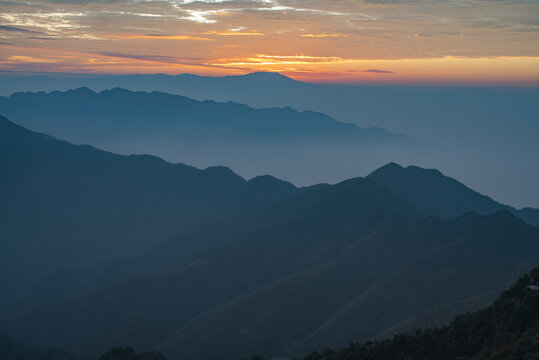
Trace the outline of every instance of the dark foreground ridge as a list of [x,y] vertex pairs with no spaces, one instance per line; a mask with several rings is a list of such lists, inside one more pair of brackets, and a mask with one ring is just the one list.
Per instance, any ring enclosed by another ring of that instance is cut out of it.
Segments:
[[[451,324],[440,328],[420,329],[395,335],[392,339],[371,341],[351,344],[347,347],[336,351],[329,349],[319,352],[314,352],[304,357],[303,360],[377,360],[432,359],[443,360],[466,359],[472,360],[493,359],[524,359],[531,360],[539,358],[539,267],[532,270],[530,274],[522,277],[510,289],[506,291],[488,308],[456,317]],[[44,350],[24,344],[10,337],[0,334],[0,358],[4,360],[91,360],[91,358],[71,354],[61,350]],[[105,352],[97,360],[166,360],[160,352],[136,353],[132,347],[116,347]],[[253,356],[249,360],[266,360],[261,356]]]
[[[0,358],[3,360],[95,360],[95,359],[71,353],[58,349],[44,349],[29,345],[8,336],[0,334]],[[167,360],[160,352],[153,351],[138,353],[131,347],[115,347],[108,350],[96,360]]]
[[[247,181],[224,167],[202,170],[148,156],[119,156],[87,146],[77,146],[29,131],[0,117],[0,234],[3,250],[0,254],[0,331],[42,348],[58,348],[96,358],[112,347],[129,344],[141,351],[159,350],[170,359],[235,360],[257,354],[298,359],[314,349],[335,348],[375,338],[387,338],[404,331],[448,324],[456,315],[486,307],[523,273],[539,263],[539,230],[504,210],[486,215],[468,212],[451,219],[439,219],[423,209],[421,193],[408,196],[371,177],[350,179],[334,185],[323,184],[298,189],[291,184],[266,176]],[[474,203],[458,205],[462,211],[477,210]],[[450,199],[467,199],[454,195]],[[442,209],[450,203],[440,202]]]
[[[314,352],[303,358],[303,360],[378,360],[431,359],[444,360],[465,359],[476,360],[489,359],[493,360],[518,359],[526,359],[530,360],[539,358],[539,267],[532,270],[530,274],[522,277],[510,289],[506,291],[488,308],[456,317],[451,324],[440,328],[421,329],[396,335],[393,339],[351,344],[347,347],[336,351],[329,349],[322,352]],[[264,357],[254,356],[250,360],[264,360]]]
[[482,214],[490,214],[501,210],[505,210],[533,225],[539,225],[539,209],[530,208],[518,209],[498,202],[469,188],[451,177],[446,176],[436,169],[426,169],[415,166],[403,167],[395,163],[390,163],[370,173],[369,178],[383,184],[400,197],[411,203],[415,208],[424,214],[446,218],[452,218],[467,212],[472,211]]

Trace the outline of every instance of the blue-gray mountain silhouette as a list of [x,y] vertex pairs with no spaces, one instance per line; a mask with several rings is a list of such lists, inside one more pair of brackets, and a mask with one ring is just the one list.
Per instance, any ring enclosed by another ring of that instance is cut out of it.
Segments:
[[[399,193],[373,176],[346,180],[335,185],[321,184],[300,189],[267,175],[246,181],[227,168],[197,169],[185,165],[171,164],[151,156],[119,156],[87,146],[76,146],[43,134],[37,134],[0,118],[0,166],[2,171],[1,186],[2,275],[3,289],[0,318],[0,330],[39,347],[58,347],[77,353],[96,355],[113,346],[134,344],[142,351],[160,349],[170,358],[236,359],[254,354],[295,356],[330,346],[335,347],[420,326],[437,325],[460,313],[488,304],[498,292],[539,261],[539,230],[504,210],[488,215],[467,212],[447,221],[430,215],[422,193]],[[427,183],[433,181],[428,173],[415,181]]]
[[[362,344],[354,343],[347,347],[336,351],[329,349],[319,352],[312,352],[302,360],[334,360],[357,359],[368,360],[407,359],[435,359],[439,360],[470,359],[528,359],[537,357],[539,349],[536,345],[536,338],[539,320],[539,268],[535,268],[530,273],[523,276],[509,289],[503,292],[497,300],[489,307],[473,313],[469,313],[458,316],[447,326],[440,328],[417,329],[413,332],[401,333],[390,339],[371,341]],[[262,357],[254,357],[250,359],[266,360]]]
[[[248,178],[267,173],[304,185],[320,182],[334,182],[357,174],[357,167],[370,168],[389,162],[384,158],[392,153],[417,147],[415,142],[403,136],[391,134],[380,128],[363,129],[353,124],[339,122],[324,114],[310,111],[299,112],[288,107],[257,109],[236,103],[220,103],[212,101],[198,101],[181,96],[155,92],[134,92],[117,88],[96,93],[85,87],[64,92],[38,93],[18,93],[8,97],[0,97],[0,113],[19,124],[32,130],[45,133],[78,144],[88,144],[109,151],[122,154],[151,154],[173,162],[187,163],[201,168],[226,165],[242,176]],[[358,155],[364,157],[363,161],[358,161]]]
[[[335,351],[330,348],[309,353],[303,360],[342,360],[349,359],[382,360],[397,358],[424,358],[446,360],[452,360],[456,358],[471,357],[481,359],[491,359],[494,355],[496,359],[518,358],[531,359],[538,351],[535,338],[539,321],[539,293],[537,289],[539,285],[539,268],[535,268],[531,272],[518,279],[512,287],[502,293],[494,303],[487,308],[472,313],[460,314],[449,325],[438,328],[415,329],[415,331],[399,333],[391,339],[370,340],[364,343],[352,343],[347,347]],[[83,360],[83,357],[70,354],[60,350],[45,350],[30,346],[10,337],[0,334],[0,358],[7,360],[31,359],[36,360]],[[106,351],[98,360],[164,360],[162,354],[155,352],[138,354],[130,347],[115,348]],[[251,356],[249,360],[267,360],[262,356]]]
[[48,93],[15,93],[9,97],[0,97],[0,112],[16,122],[33,130],[44,132],[73,142],[97,144],[102,142],[152,138],[180,141],[195,140],[201,142],[247,140],[254,142],[263,140],[280,141],[289,139],[302,140],[324,139],[329,140],[406,140],[403,136],[393,135],[379,128],[363,129],[353,124],[339,122],[324,114],[311,111],[298,112],[288,107],[281,108],[256,109],[237,103],[220,103],[212,101],[199,101],[181,96],[158,92],[133,92],[128,90],[117,88],[96,93],[85,87],[64,92],[55,91]]
[[[420,326],[435,325],[448,320],[455,314],[475,309],[490,302],[502,288],[539,260],[539,232],[507,212],[500,212],[486,217],[470,213],[449,222],[434,218],[423,219],[407,204],[372,181],[356,179],[333,186],[325,186],[307,190],[241,222],[216,229],[209,229],[173,240],[138,258],[72,273],[69,285],[79,290],[24,315],[5,320],[5,331],[39,345],[52,345],[87,354],[96,353],[116,344],[135,343],[143,349],[160,349],[168,358],[237,359],[252,354],[293,356],[315,349],[344,345],[353,340],[362,340]],[[186,244],[204,240],[204,245],[196,251],[186,251]]]
[[[539,168],[531,166],[539,156],[539,124],[537,120],[539,91],[538,87],[482,87],[469,85],[461,86],[365,84],[345,85],[311,84],[291,79],[276,73],[256,73],[239,76],[208,77],[185,74],[174,76],[161,74],[100,76],[75,74],[58,76],[22,77],[11,74],[0,76],[0,90],[4,96],[17,91],[66,90],[86,86],[96,91],[120,87],[138,91],[160,91],[187,96],[197,100],[233,101],[259,108],[283,107],[289,106],[300,111],[312,110],[324,113],[339,121],[357,124],[362,128],[381,127],[393,133],[404,134],[431,146],[416,152],[400,147],[395,149],[381,148],[350,148],[337,143],[313,146],[307,149],[297,146],[283,150],[275,147],[265,152],[254,146],[248,151],[253,155],[247,158],[239,151],[222,155],[223,150],[203,149],[198,157],[170,157],[170,147],[144,149],[128,152],[151,153],[175,162],[186,162],[202,167],[225,163],[243,176],[251,177],[261,173],[269,173],[305,185],[320,182],[335,182],[358,175],[364,175],[391,161],[428,167],[435,167],[462,179],[496,198],[515,205],[538,207],[539,191]],[[271,153],[282,159],[291,159],[289,164],[271,162]],[[118,153],[122,148],[107,148]],[[191,150],[177,150],[176,155]],[[301,156],[303,150],[311,156]],[[91,143],[97,146],[103,147],[102,143]],[[50,133],[46,129],[34,129]],[[236,160],[243,155],[244,161]]]
[[[365,126],[380,126],[427,141],[437,132],[437,141],[444,137],[451,141],[457,136],[468,136],[469,131],[482,131],[484,136],[503,135],[499,130],[500,122],[508,119],[519,120],[518,125],[530,130],[537,108],[538,88],[489,88],[446,86],[423,86],[368,85],[345,86],[307,83],[291,79],[278,73],[266,72],[257,72],[249,74],[234,76],[212,77],[189,74],[172,75],[158,74],[96,76],[40,76],[20,77],[3,75],[0,87],[1,95],[9,95],[18,91],[46,91],[74,89],[85,86],[98,91],[120,87],[135,91],[159,91],[187,96],[198,100],[233,101],[263,108],[290,106],[299,110],[313,110],[328,114],[336,119]],[[506,140],[512,134],[505,132]]]
[[454,179],[443,175],[440,171],[433,169],[425,169],[415,166],[403,167],[395,163],[391,163],[378,169],[367,177],[387,186],[392,191],[415,206],[419,210],[425,214],[449,218],[455,217],[466,212],[472,211],[482,214],[489,214],[501,210],[506,210],[534,225],[539,225],[539,209],[526,208],[519,210],[507,205],[501,204],[490,198],[471,189]]
[[2,297],[13,295],[21,284],[54,267],[87,263],[120,255],[134,254],[190,228],[194,228],[218,219],[222,220],[269,204],[295,192],[296,188],[291,184],[268,176],[248,182],[225,167],[215,167],[202,170],[182,164],[172,164],[148,155],[122,156],[105,152],[86,145],[76,146],[49,136],[29,131],[0,117],[0,220],[0,236],[3,250],[0,254],[0,282],[10,284],[14,288],[2,293]]

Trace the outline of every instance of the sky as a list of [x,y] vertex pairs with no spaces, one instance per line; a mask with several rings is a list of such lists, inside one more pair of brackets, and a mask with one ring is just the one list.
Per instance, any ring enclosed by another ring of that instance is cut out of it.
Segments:
[[173,74],[188,73],[217,76],[243,74],[256,71],[276,71],[299,80],[315,82],[435,82],[517,84],[535,86],[539,84],[539,0],[303,0],[93,0],[0,0],[0,71],[6,73],[96,73],[100,74],[161,73]]

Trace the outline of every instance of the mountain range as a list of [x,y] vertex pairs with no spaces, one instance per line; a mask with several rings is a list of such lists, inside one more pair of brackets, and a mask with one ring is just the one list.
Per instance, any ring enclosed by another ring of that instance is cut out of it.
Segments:
[[[93,360],[93,358],[70,353],[64,351],[59,349],[45,349],[30,345],[3,334],[0,334],[0,357],[4,360]],[[98,360],[166,360],[160,353],[156,352],[136,353],[132,347],[121,347],[119,348],[111,348],[101,355]]]
[[506,210],[534,225],[539,225],[539,209],[525,208],[518,210],[510,206],[502,204],[467,187],[463,184],[452,178],[443,175],[440,171],[433,169],[425,169],[415,166],[403,167],[393,162],[370,173],[367,177],[383,184],[389,189],[410,203],[423,214],[449,218],[455,217],[466,212],[472,211],[482,214],[489,214],[501,210]]
[[299,112],[288,107],[259,109],[236,103],[220,103],[212,101],[200,101],[180,96],[157,92],[137,92],[116,88],[96,93],[86,87],[62,92],[56,91],[48,93],[16,93],[8,97],[0,97],[0,113],[18,123],[32,130],[45,133],[78,144],[90,144],[99,148],[121,154],[151,154],[173,162],[188,163],[201,168],[225,165],[231,167],[241,175],[249,178],[268,173],[304,185],[320,182],[335,182],[357,172],[357,168],[374,166],[394,154],[412,151],[420,147],[419,143],[402,135],[396,135],[379,128],[361,128],[354,124],[339,122],[324,114],[311,111]]
[[488,305],[500,292],[524,272],[539,263],[539,229],[514,215],[526,214],[495,202],[434,170],[388,164],[365,178],[353,178],[334,184],[320,184],[301,188],[267,175],[247,181],[225,168],[196,169],[182,164],[171,164],[151,156],[119,156],[87,146],[75,145],[27,130],[1,117],[0,122],[0,167],[3,174],[0,193],[3,289],[0,331],[40,346],[58,347],[77,353],[96,355],[111,347],[135,344],[143,351],[158,349],[171,359],[237,359],[255,354],[270,356],[299,356],[315,349],[342,346],[350,342],[390,336],[404,330],[448,322],[454,315]]
[[353,124],[339,122],[324,114],[311,111],[298,112],[289,107],[279,108],[256,109],[239,103],[194,100],[183,96],[159,92],[138,92],[117,88],[96,93],[85,86],[75,90],[32,93],[15,93],[8,97],[0,97],[0,109],[1,113],[23,125],[73,142],[98,144],[108,141],[126,141],[130,139],[143,139],[149,137],[164,138],[167,134],[175,140],[194,140],[200,143],[206,140],[217,141],[228,141],[249,140],[255,142],[264,140],[277,141],[291,139],[307,141],[315,139],[326,140],[397,140],[405,137],[393,135],[379,128],[363,129]]
[[[539,323],[539,292],[539,268],[535,268],[531,272],[518,279],[512,287],[502,293],[492,305],[476,312],[459,315],[448,325],[438,328],[416,329],[412,332],[405,332],[397,334],[391,339],[368,341],[364,343],[353,343],[346,347],[336,351],[330,348],[320,351],[313,351],[302,360],[342,360],[353,359],[380,360],[409,358],[451,360],[456,358],[485,359],[494,359],[499,360],[516,358],[531,359],[539,350],[536,339]],[[48,350],[30,346],[10,337],[0,334],[0,356],[6,360],[18,360],[22,359],[41,360],[89,360],[89,359],[59,350]],[[130,347],[116,347],[106,351],[98,360],[166,360],[159,352],[137,353]],[[251,356],[249,360],[266,360],[264,356]]]
[[[395,132],[409,134],[415,137],[439,141],[454,140],[454,135],[465,137],[471,132],[483,131],[488,124],[496,124],[485,137],[504,135],[497,131],[501,122],[510,118],[529,131],[534,124],[534,115],[538,109],[537,104],[538,88],[529,88],[454,86],[373,85],[317,84],[302,82],[274,72],[256,72],[243,75],[216,77],[187,74],[172,75],[158,74],[68,76],[28,76],[0,75],[0,79],[5,80],[0,87],[0,93],[5,96],[21,91],[46,91],[74,89],[86,86],[95,91],[100,91],[120,87],[135,91],[159,91],[187,96],[197,100],[233,101],[260,108],[284,107],[289,106],[301,111],[313,110],[327,114],[339,120],[357,124],[364,127],[374,127],[381,126]],[[506,142],[517,133],[506,132]],[[519,132],[523,139],[532,139],[531,135]]]
[[[189,163],[199,167],[218,165],[228,165],[244,177],[253,177],[262,173],[270,173],[302,185],[308,185],[320,182],[337,182],[358,175],[364,176],[390,161],[438,169],[461,179],[471,186],[503,202],[520,206],[539,206],[534,202],[539,196],[539,168],[532,166],[539,153],[539,125],[534,115],[539,112],[538,89],[534,87],[520,88],[507,87],[442,86],[420,84],[412,85],[379,85],[314,84],[297,81],[277,73],[262,73],[235,76],[208,77],[185,74],[173,76],[160,74],[140,75],[76,75],[70,74],[30,77],[0,74],[0,94],[9,95],[18,91],[46,91],[75,89],[86,86],[96,92],[120,87],[134,91],[158,91],[181,95],[202,101],[209,99],[222,102],[234,101],[257,108],[292,107],[300,112],[312,110],[326,114],[338,121],[357,125],[362,128],[381,127],[392,133],[405,135],[421,144],[419,148],[377,139],[376,144],[359,142],[282,141],[276,146],[271,142],[259,141],[219,144],[207,143],[203,146],[197,146],[196,142],[147,140],[152,133],[145,134],[145,141],[105,142],[106,134],[99,134],[98,142],[83,141],[116,153],[149,153],[171,161]],[[5,111],[0,106],[0,113],[33,130],[44,132],[79,144],[78,140],[55,132],[53,127],[33,127],[29,122]],[[117,114],[99,114],[104,118],[113,120],[131,112],[131,107],[138,107],[141,100],[136,98]],[[148,101],[148,109],[142,112],[151,118],[160,116],[161,110]],[[94,104],[82,104],[83,112],[76,115],[82,117]],[[41,111],[32,118],[48,117],[47,112]],[[31,112],[34,106],[28,106],[24,111]],[[222,118],[227,116],[223,108]]]
[[[30,132],[0,116],[0,235],[3,250],[0,255],[0,282],[12,286],[30,281],[38,274],[55,266],[90,264],[103,259],[123,255],[131,255],[178,234],[178,230],[194,228],[218,219],[225,219],[270,204],[295,192],[296,188],[291,184],[268,176],[245,180],[225,167],[214,167],[202,170],[181,164],[170,164],[158,158],[145,155],[121,156],[105,152],[86,145],[75,145],[41,134]],[[8,296],[17,290],[13,288],[1,295]]]
[[[6,96],[22,91],[39,91],[68,90],[86,86],[97,92],[118,87],[136,91],[159,91],[187,96],[198,100],[233,101],[260,108],[283,107],[289,106],[301,110],[313,110],[328,114],[340,120],[365,126],[382,126],[400,133],[413,133],[420,137],[427,131],[436,131],[433,126],[426,128],[436,115],[436,127],[447,121],[458,121],[459,125],[465,125],[466,120],[461,116],[474,117],[478,126],[487,119],[496,120],[509,116],[530,119],[537,107],[536,100],[538,93],[538,88],[481,87],[390,85],[379,85],[313,84],[296,80],[275,72],[255,72],[249,74],[217,77],[188,74],[171,75],[159,74],[109,75],[64,75],[18,76],[5,74],[1,75],[0,94]],[[450,128],[448,124],[437,130],[440,136]],[[450,131],[459,131],[454,127]]]
[[[440,328],[418,329],[412,332],[398,334],[394,338],[381,341],[370,341],[362,344],[356,343],[337,351],[327,349],[321,352],[314,352],[303,358],[303,360],[339,360],[354,359],[375,360],[398,359],[436,359],[440,360],[467,359],[489,359],[493,360],[516,359],[535,359],[539,351],[537,336],[539,329],[539,268],[535,268],[530,273],[523,276],[509,289],[503,292],[497,300],[489,307],[473,313],[469,313],[458,316],[448,325]],[[254,356],[251,360],[264,360],[264,358]]]

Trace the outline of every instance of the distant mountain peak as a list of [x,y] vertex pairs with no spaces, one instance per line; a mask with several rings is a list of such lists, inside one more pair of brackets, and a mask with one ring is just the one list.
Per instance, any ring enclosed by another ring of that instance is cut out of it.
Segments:
[[281,180],[274,177],[275,176],[267,175],[260,175],[247,180],[250,182],[263,182],[277,180]]
[[[74,89],[68,90],[64,93],[68,93],[85,94],[90,94],[94,95],[97,94],[96,92],[89,88],[85,86]],[[62,93],[60,90],[59,93]]]
[[286,80],[295,81],[295,80],[291,78],[281,74],[278,72],[267,72],[259,71],[237,76],[237,77],[254,79],[265,80],[271,80],[275,79],[282,80]]
[[224,166],[211,166],[209,167],[208,167],[203,170],[205,173],[210,174],[216,177],[221,179],[225,178],[238,180],[242,181],[246,181],[242,177],[237,174],[228,167]]
[[286,181],[275,177],[270,175],[261,175],[251,178],[248,182],[249,184],[254,185],[264,185],[264,186],[273,184],[277,184],[286,187],[293,188],[297,188],[291,183]]
[[375,170],[375,172],[379,171],[390,170],[401,170],[405,168],[399,164],[394,162],[391,162]]
[[440,171],[436,169],[423,168],[415,165],[403,166],[394,162],[390,162],[374,171],[368,176],[372,178],[383,177],[398,177],[402,179],[402,177],[421,179],[425,180],[429,179],[432,181],[442,181],[460,185],[466,188],[466,186],[453,178],[447,176]]
[[412,165],[406,167],[392,162],[383,166],[366,176],[384,185],[410,203],[424,214],[439,216],[450,218],[470,211],[485,215],[501,212],[499,216],[511,214],[515,215],[531,224],[537,224],[539,220],[539,210],[533,209],[517,210],[511,207],[497,202],[492,199],[469,188],[457,180],[447,176],[435,169],[427,169]]
[[133,93],[137,91],[131,91],[131,90],[119,87],[115,87],[108,90],[104,90],[101,92],[110,92],[127,93]]

